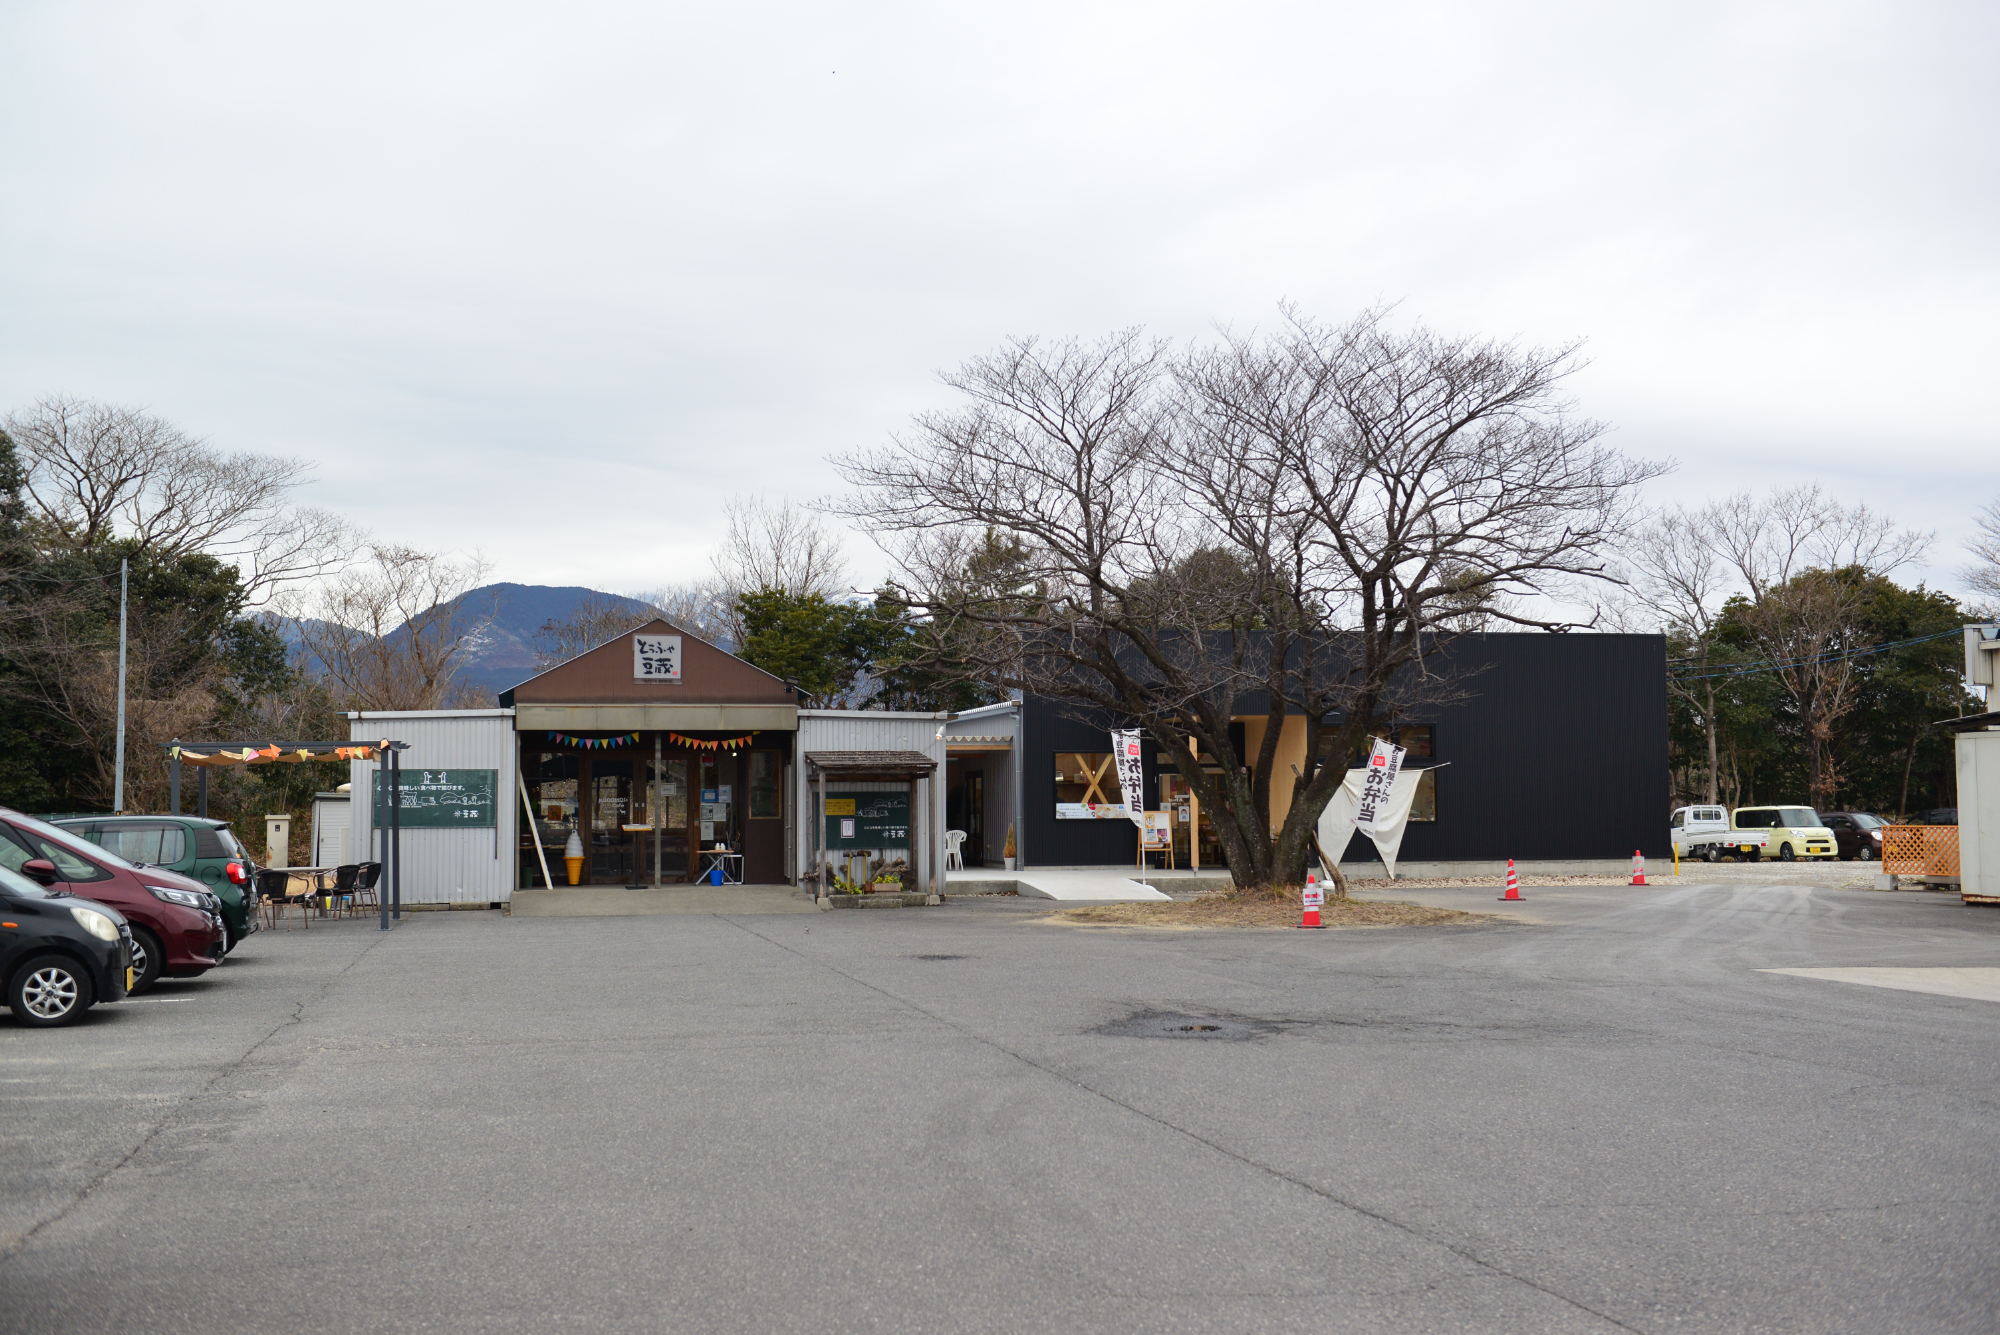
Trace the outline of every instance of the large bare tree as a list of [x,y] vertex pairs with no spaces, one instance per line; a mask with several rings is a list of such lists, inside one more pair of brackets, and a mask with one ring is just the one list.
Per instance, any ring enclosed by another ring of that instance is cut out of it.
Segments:
[[[896,549],[915,611],[979,633],[952,637],[963,671],[1139,723],[1168,754],[1212,818],[1236,883],[1247,888],[1297,880],[1316,821],[1358,747],[1411,708],[1450,696],[1452,679],[1431,669],[1440,644],[1467,615],[1556,631],[1572,625],[1546,602],[1575,582],[1604,576],[1603,552],[1628,512],[1634,488],[1661,470],[1601,445],[1599,425],[1574,416],[1561,384],[1578,365],[1573,348],[1537,350],[1395,328],[1381,310],[1330,326],[1288,309],[1275,333],[1179,350],[1130,330],[1092,342],[1019,339],[944,376],[966,405],[923,415],[888,447],[835,459],[857,494],[841,504]],[[1017,540],[1024,555],[1003,589],[969,587],[962,574],[969,542],[990,531]],[[1287,717],[1303,719],[1306,762],[1278,811],[1280,737]],[[1237,764],[1229,727],[1249,699],[1264,715],[1263,744]]]
[[292,504],[292,496],[311,471],[304,461],[254,453],[224,453],[161,419],[137,410],[54,394],[10,416],[4,426],[18,444],[26,471],[25,497],[49,539],[88,555],[114,539],[132,539],[136,550],[166,559],[202,552],[237,568],[250,607],[265,604],[281,587],[318,577],[347,563],[361,542],[346,522],[326,511]]

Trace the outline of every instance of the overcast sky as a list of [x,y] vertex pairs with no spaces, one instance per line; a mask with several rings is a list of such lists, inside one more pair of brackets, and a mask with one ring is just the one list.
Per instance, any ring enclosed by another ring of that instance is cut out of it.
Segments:
[[[946,401],[934,373],[1013,334],[1094,333],[1137,323],[1176,337],[1269,322],[1280,298],[1335,321],[1382,299],[1442,329],[1546,343],[1586,337],[1593,362],[1574,388],[1628,451],[1681,461],[1661,501],[1811,479],[1942,535],[1925,576],[1952,589],[1973,512],[2000,491],[1995,435],[1998,7],[1989,3],[1363,4],[418,4],[12,3],[0,7],[0,410],[55,391],[144,406],[217,444],[316,460],[311,497],[397,542],[487,553],[502,579],[632,590],[703,574],[728,494],[817,495],[837,489],[826,455],[881,441],[917,410]],[[859,574],[882,568],[856,539]]]

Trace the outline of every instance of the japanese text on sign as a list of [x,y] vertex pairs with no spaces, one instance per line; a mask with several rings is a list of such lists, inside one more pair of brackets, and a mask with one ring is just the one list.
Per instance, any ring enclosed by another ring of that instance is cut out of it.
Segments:
[[681,637],[635,634],[633,638],[634,656],[634,680],[677,681],[681,679]]

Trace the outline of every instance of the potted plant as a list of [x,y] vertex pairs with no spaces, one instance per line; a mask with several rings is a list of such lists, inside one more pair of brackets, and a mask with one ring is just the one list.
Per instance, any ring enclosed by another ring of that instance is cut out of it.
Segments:
[[900,876],[896,872],[885,870],[877,873],[868,888],[871,892],[880,893],[888,893],[900,891],[902,887]]
[[1014,825],[1010,822],[1005,842],[1003,855],[1005,871],[1015,871],[1016,855],[1016,842]]

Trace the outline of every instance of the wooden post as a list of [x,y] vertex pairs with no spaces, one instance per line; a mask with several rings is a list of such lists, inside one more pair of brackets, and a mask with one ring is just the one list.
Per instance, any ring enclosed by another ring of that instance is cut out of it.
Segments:
[[[1200,869],[1199,834],[1199,798],[1191,782],[1189,794],[1189,812],[1190,865],[1191,871],[1198,873]],[[1199,739],[1189,738],[1189,747],[1191,755],[1199,761]]]

